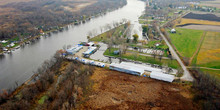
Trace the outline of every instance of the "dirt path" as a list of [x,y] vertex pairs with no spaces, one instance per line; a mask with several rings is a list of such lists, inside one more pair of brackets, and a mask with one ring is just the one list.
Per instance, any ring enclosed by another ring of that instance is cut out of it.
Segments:
[[192,61],[194,58],[198,53],[203,43],[205,36],[207,32],[204,32],[200,41],[199,45],[197,46],[197,50],[195,51],[193,55],[190,59],[189,61],[189,65],[191,65]]
[[83,104],[81,109],[115,109],[113,110],[120,109],[142,109],[146,110],[151,109],[192,109],[196,109],[195,106],[192,101],[192,96],[189,91],[188,86],[184,86],[179,84],[169,83],[148,78],[138,76],[130,75],[128,74],[101,68],[96,68],[95,72],[91,78],[94,82],[93,90],[88,100],[85,104]]
[[177,54],[173,47],[172,46],[167,39],[162,33],[160,30],[159,26],[158,25],[157,29],[160,34],[168,46],[170,51],[171,51],[172,55],[176,58],[178,62],[181,66],[184,72],[182,78],[181,76],[181,80],[192,81],[193,81],[193,78],[189,72],[184,64],[180,58]]
[[[212,70],[218,70],[216,71],[220,70],[220,69],[211,68],[205,67],[196,67],[199,68]],[[195,68],[190,66],[189,66],[186,68]]]

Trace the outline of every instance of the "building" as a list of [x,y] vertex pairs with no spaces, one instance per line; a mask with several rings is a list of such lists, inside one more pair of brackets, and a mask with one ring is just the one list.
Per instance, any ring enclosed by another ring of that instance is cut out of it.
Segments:
[[73,55],[83,48],[83,46],[78,44],[77,46],[76,44],[76,46],[66,50],[67,54]]
[[171,33],[176,33],[176,30],[175,29],[171,29]]
[[110,63],[109,69],[110,69],[122,72],[129,73],[129,74],[141,76],[144,72],[144,70],[140,68],[135,67],[126,65],[121,63],[122,64],[113,63],[111,65]]
[[163,72],[152,71],[150,74],[150,78],[151,78],[164,81],[168,82],[172,82],[173,81],[175,77],[173,75],[167,74],[161,73]]
[[89,47],[87,51],[83,52],[84,57],[87,57],[96,51],[97,47]]
[[150,76],[150,78],[151,78],[164,81],[168,82],[172,82],[173,81],[175,77],[174,76],[169,74],[165,74],[165,71],[161,69],[155,68],[148,66],[147,66],[140,64],[136,64],[128,62],[122,62],[119,64],[114,63],[110,64],[109,69],[115,70],[118,71],[123,72],[134,75],[143,76]]

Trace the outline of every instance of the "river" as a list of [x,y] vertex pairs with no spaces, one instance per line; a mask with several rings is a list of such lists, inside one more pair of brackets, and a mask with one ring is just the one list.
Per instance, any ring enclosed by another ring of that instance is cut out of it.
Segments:
[[138,17],[141,15],[145,8],[145,2],[137,0],[127,0],[127,5],[114,11],[110,12],[103,16],[100,16],[96,18],[92,19],[84,24],[83,24],[76,26],[70,25],[68,26],[68,30],[54,34],[50,34],[52,35],[49,37],[42,37],[38,42],[31,44],[27,45],[23,48],[21,48],[15,51],[14,50],[12,54],[6,54],[4,57],[0,58],[0,90],[3,89],[7,89],[15,87],[15,83],[16,81],[19,85],[23,83],[31,77],[34,73],[33,73],[37,68],[41,66],[42,63],[46,60],[51,58],[58,49],[63,49],[61,48],[65,45],[74,45],[80,42],[81,41],[87,41],[87,33],[95,29],[96,29],[99,34],[100,32],[100,26],[104,26],[109,23],[111,23],[114,21],[119,21],[125,18],[131,21],[131,24],[134,24],[133,30],[136,30],[140,37],[140,39],[142,38],[141,31],[141,26],[138,22]]

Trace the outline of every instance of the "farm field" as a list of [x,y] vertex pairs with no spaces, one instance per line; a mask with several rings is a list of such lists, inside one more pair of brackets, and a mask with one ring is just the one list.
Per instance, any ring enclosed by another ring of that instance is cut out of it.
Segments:
[[188,14],[183,17],[183,18],[192,19],[202,20],[215,21],[220,22],[220,17],[219,17],[214,14],[202,14],[192,13],[192,12]]
[[220,32],[220,26],[210,25],[184,25],[186,26],[182,26],[178,28],[192,29],[196,29],[200,30],[209,31]]
[[203,1],[202,0],[201,5],[205,6],[209,6],[213,7],[220,8],[220,0],[215,0],[213,1]]
[[205,36],[205,38],[198,54],[196,62],[197,64],[198,65],[202,67],[206,67],[220,69],[220,43],[219,45],[220,41],[220,33],[218,32],[207,32]]
[[196,51],[200,42],[202,36],[204,32],[205,31],[199,30],[186,29],[180,28],[176,28],[177,33],[170,33],[169,31],[171,41],[172,43],[173,44],[180,55],[180,56],[188,58],[191,58]]
[[183,18],[182,17],[181,22],[180,24],[176,24],[177,26],[191,24],[195,24],[208,25],[216,25],[220,26],[220,22],[213,21],[203,20],[193,19]]

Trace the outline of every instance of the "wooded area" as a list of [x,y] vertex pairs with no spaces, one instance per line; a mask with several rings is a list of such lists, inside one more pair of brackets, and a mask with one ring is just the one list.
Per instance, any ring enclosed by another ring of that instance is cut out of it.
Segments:
[[115,9],[120,7],[126,4],[126,0],[81,0],[83,1],[75,0],[32,0],[34,1],[22,2],[14,2],[3,5],[0,5],[0,39],[6,39],[15,37],[19,37],[21,41],[21,39],[32,36],[32,37],[40,34],[40,30],[47,31],[59,28],[56,26],[63,26],[74,22],[75,21],[81,20],[86,17],[87,18],[88,18],[97,14],[106,12],[109,9]]

